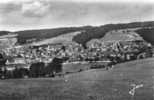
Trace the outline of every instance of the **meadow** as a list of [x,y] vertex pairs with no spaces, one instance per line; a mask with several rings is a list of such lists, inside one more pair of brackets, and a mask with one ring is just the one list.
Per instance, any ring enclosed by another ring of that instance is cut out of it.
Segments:
[[66,75],[64,77],[46,78],[42,78],[20,79],[12,79],[0,80],[0,100],[154,100],[154,58],[148,58],[148,59],[132,61],[115,65],[112,69],[108,70],[102,69],[94,69]]

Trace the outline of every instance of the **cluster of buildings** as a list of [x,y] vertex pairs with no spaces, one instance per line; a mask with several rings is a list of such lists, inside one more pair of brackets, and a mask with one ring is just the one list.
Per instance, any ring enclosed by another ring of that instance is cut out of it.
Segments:
[[26,63],[31,64],[29,63],[42,62],[48,63],[51,62],[53,58],[57,57],[59,58],[63,58],[65,57],[70,58],[69,61],[72,61],[76,59],[79,59],[80,55],[84,53],[85,52],[83,47],[80,45],[76,43],[71,43],[67,44],[64,44],[66,45],[60,44],[49,44],[38,46],[17,46],[13,48],[10,48],[3,50],[4,54],[8,57],[15,58],[20,58],[25,59]]
[[[18,65],[22,66],[27,65],[31,65],[32,63],[41,62],[47,63],[51,62],[55,57],[65,59],[66,63],[74,62],[89,61],[103,61],[113,58],[111,59],[115,58],[115,60],[119,59],[128,60],[142,58],[148,57],[150,55],[152,46],[141,38],[140,36],[133,32],[123,31],[124,30],[110,32],[103,37],[103,39],[94,39],[88,42],[86,45],[87,48],[85,48],[80,44],[71,41],[63,43],[50,44],[46,44],[36,45],[35,44],[31,45],[15,45],[16,42],[15,37],[16,35],[7,36],[7,40],[11,40],[8,43],[13,43],[14,46],[3,48],[0,50],[1,54],[5,56],[7,59],[6,64],[9,65]],[[6,43],[2,43],[5,44],[7,44]]]
[[95,42],[88,44],[86,50],[82,45],[75,43],[59,44],[49,44],[38,46],[17,46],[3,50],[4,54],[9,58],[16,59],[24,59],[26,64],[31,64],[37,62],[43,62],[47,63],[51,62],[53,58],[57,57],[58,58],[66,58],[67,60],[66,62],[86,61],[103,61],[107,59],[109,58],[107,57],[123,57],[124,60],[127,55],[128,60],[129,58],[130,60],[131,56],[136,56],[140,53],[144,52],[149,47],[151,47],[151,45],[144,41],[127,41],[123,42],[119,41],[111,42],[110,41],[106,42],[95,41]]
[[[32,45],[24,45],[14,46],[9,48],[5,48],[0,50],[0,78],[6,78],[19,77],[17,76],[24,77],[31,77],[31,75],[35,74],[42,75],[48,76],[57,74],[55,72],[55,71],[58,65],[61,70],[61,74],[73,72],[79,72],[85,70],[91,69],[92,68],[96,69],[97,68],[109,68],[113,66],[114,64],[126,61],[138,59],[143,58],[150,57],[154,54],[152,49],[152,45],[143,40],[129,40],[121,41],[120,39],[109,41],[105,40],[107,41],[96,40],[98,39],[90,41],[86,44],[86,48],[85,48],[80,44],[74,42],[60,43],[54,44]],[[56,62],[55,59],[58,59]],[[57,61],[60,60],[60,63]],[[60,64],[64,62],[62,65]]]

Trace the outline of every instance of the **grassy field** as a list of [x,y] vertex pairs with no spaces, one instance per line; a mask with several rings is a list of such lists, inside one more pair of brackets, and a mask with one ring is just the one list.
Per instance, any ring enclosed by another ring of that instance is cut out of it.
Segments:
[[54,44],[61,43],[66,44],[64,43],[69,43],[73,42],[73,37],[79,34],[81,34],[81,31],[74,31],[76,32],[71,32],[66,34],[54,37],[47,39],[34,43],[31,44],[33,45],[37,45],[50,44]]
[[121,64],[116,65],[113,69],[109,70],[99,69],[95,70],[91,70],[67,75],[62,78],[57,77],[55,78],[47,78],[25,79],[18,79],[0,80],[0,100],[154,100],[154,58],[150,58],[150,59],[141,60],[129,62]]

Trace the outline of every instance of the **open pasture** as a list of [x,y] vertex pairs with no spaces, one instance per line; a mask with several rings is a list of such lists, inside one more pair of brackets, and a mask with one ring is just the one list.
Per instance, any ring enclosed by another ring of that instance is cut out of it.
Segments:
[[64,77],[48,78],[23,79],[16,79],[0,80],[0,100],[154,100],[154,58],[150,58],[148,59],[140,60],[128,62],[127,63],[117,64],[114,68],[110,70],[100,69],[95,69],[76,73],[65,75]]

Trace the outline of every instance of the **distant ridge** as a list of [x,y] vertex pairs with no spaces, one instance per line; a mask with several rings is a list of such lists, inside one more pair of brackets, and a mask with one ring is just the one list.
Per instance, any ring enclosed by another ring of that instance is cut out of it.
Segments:
[[99,38],[105,37],[104,36],[105,34],[110,31],[115,30],[123,29],[134,28],[141,28],[150,27],[154,27],[154,21],[149,21],[145,22],[138,22],[128,23],[112,24],[108,24],[98,27],[94,27],[87,30],[82,34],[80,34],[74,37],[74,41],[77,41],[75,42],[80,43],[84,45],[89,41],[92,39]]
[[0,31],[0,36],[5,35],[7,35],[12,32],[6,31]]
[[[0,35],[4,35],[9,33],[14,34],[14,33],[18,35],[17,37],[18,43],[19,44],[21,45],[24,44],[40,41],[47,39],[53,38],[58,36],[66,34],[71,32],[82,31],[84,31],[80,34],[78,34],[73,37],[72,40],[77,43],[82,44],[83,46],[87,45],[85,44],[92,39],[97,39],[104,37],[105,34],[107,34],[107,32],[114,30],[124,29],[133,28],[141,28],[137,31],[136,32],[142,36],[144,40],[148,39],[149,42],[153,42],[151,43],[154,44],[154,34],[152,34],[154,30],[153,29],[154,25],[154,21],[146,21],[144,22],[140,22],[124,23],[112,24],[108,24],[100,26],[92,26],[74,27],[69,27],[49,29],[45,29],[29,30],[18,31],[14,32],[4,31],[0,31]],[[141,29],[145,29],[145,28],[149,28],[147,32],[151,32],[147,34],[143,33]],[[149,35],[151,36],[147,36],[148,35]],[[148,38],[146,37],[150,37]]]

